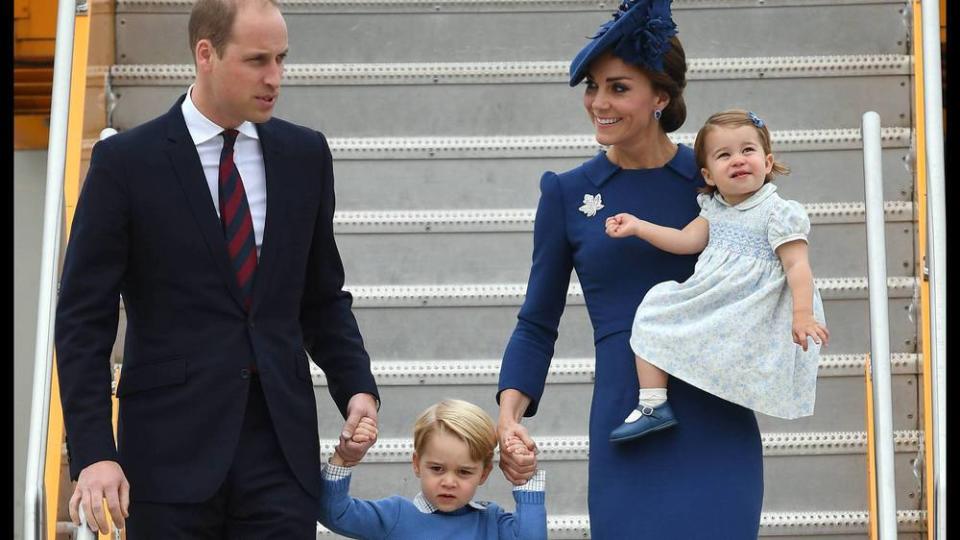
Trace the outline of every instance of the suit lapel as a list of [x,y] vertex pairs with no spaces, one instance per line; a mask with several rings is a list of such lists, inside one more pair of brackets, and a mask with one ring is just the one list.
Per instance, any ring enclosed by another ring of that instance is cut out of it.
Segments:
[[279,243],[281,232],[285,230],[284,221],[289,205],[286,197],[290,190],[284,189],[284,185],[294,178],[286,168],[287,163],[283,156],[283,147],[273,123],[269,121],[257,126],[263,156],[267,198],[267,204],[260,257],[255,277],[251,313],[255,312],[269,286],[273,270],[277,263],[276,259],[280,256]]
[[242,295],[236,282],[236,278],[231,265],[222,227],[212,200],[197,150],[187,129],[180,108],[182,97],[167,115],[168,126],[167,131],[168,144],[166,150],[200,231],[208,246],[216,265],[238,305],[243,306]]

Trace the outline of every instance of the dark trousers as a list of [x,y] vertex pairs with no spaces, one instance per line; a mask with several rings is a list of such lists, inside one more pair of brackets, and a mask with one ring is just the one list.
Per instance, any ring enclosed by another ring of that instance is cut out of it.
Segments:
[[258,377],[253,375],[240,439],[227,478],[211,499],[201,503],[173,504],[131,501],[126,526],[127,540],[174,539],[207,540],[316,539],[317,500],[304,490],[290,470],[276,437]]

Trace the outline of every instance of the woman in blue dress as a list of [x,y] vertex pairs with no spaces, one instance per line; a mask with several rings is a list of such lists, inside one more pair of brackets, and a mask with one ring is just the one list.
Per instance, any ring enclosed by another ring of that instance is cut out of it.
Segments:
[[[700,213],[696,189],[704,185],[690,148],[672,143],[667,134],[681,127],[687,115],[682,94],[685,83],[686,62],[666,0],[628,0],[577,56],[571,66],[571,86],[585,79],[584,104],[600,144],[608,148],[577,168],[560,174],[545,172],[540,181],[541,195],[536,215],[533,256],[526,298],[503,357],[497,398],[500,405],[498,436],[502,444],[517,436],[532,449],[536,446],[520,420],[536,413],[553,353],[572,271],[576,270],[594,332],[597,371],[590,415],[589,486],[588,501],[592,539],[697,540],[746,540],[758,537],[763,492],[762,443],[754,412],[719,398],[673,377],[669,383],[673,411],[683,421],[673,428],[625,444],[610,443],[609,434],[636,405],[638,386],[633,353],[629,341],[635,310],[651,287],[666,280],[683,281],[692,274],[697,255],[672,255],[636,238],[617,240],[605,235],[605,219],[624,212],[664,226],[682,228]],[[518,485],[534,474],[534,459],[503,455],[500,465],[507,478]]]

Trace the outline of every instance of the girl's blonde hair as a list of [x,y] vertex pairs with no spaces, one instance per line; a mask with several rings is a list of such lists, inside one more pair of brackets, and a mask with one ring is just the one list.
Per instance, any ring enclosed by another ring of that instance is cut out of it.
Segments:
[[438,432],[451,434],[459,438],[468,446],[471,458],[476,461],[482,461],[485,467],[491,466],[494,452],[497,445],[495,426],[493,420],[481,407],[465,401],[456,399],[446,399],[427,408],[417,419],[414,426],[414,451],[421,454],[431,435]]
[[[735,128],[743,126],[750,126],[756,129],[765,155],[771,155],[772,151],[769,132],[765,123],[759,120],[754,114],[742,109],[729,109],[711,115],[697,133],[694,145],[694,152],[697,166],[701,169],[706,168],[707,155],[705,146],[707,135],[717,127],[730,128]],[[781,162],[774,160],[771,172],[766,175],[764,184],[773,181],[775,176],[789,174],[790,170],[788,166]],[[716,186],[707,185],[699,190],[704,193],[712,193],[716,191]]]

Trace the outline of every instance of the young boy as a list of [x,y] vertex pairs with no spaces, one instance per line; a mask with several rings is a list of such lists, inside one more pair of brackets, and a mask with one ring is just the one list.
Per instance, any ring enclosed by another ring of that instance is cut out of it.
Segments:
[[[430,407],[419,416],[414,427],[413,469],[421,484],[421,492],[412,500],[397,496],[371,501],[349,497],[351,466],[335,451],[328,464],[323,465],[319,521],[335,532],[352,538],[412,540],[455,539],[487,539],[546,540],[547,534],[543,470],[538,470],[534,477],[524,485],[514,487],[513,494],[516,504],[516,513],[508,513],[493,502],[479,503],[472,500],[477,488],[485,482],[492,469],[492,459],[497,442],[493,420],[479,406],[460,400],[444,400]],[[354,434],[354,440],[360,442],[376,435],[376,429],[372,420],[364,417]],[[518,439],[504,451],[522,453],[528,451]]]

